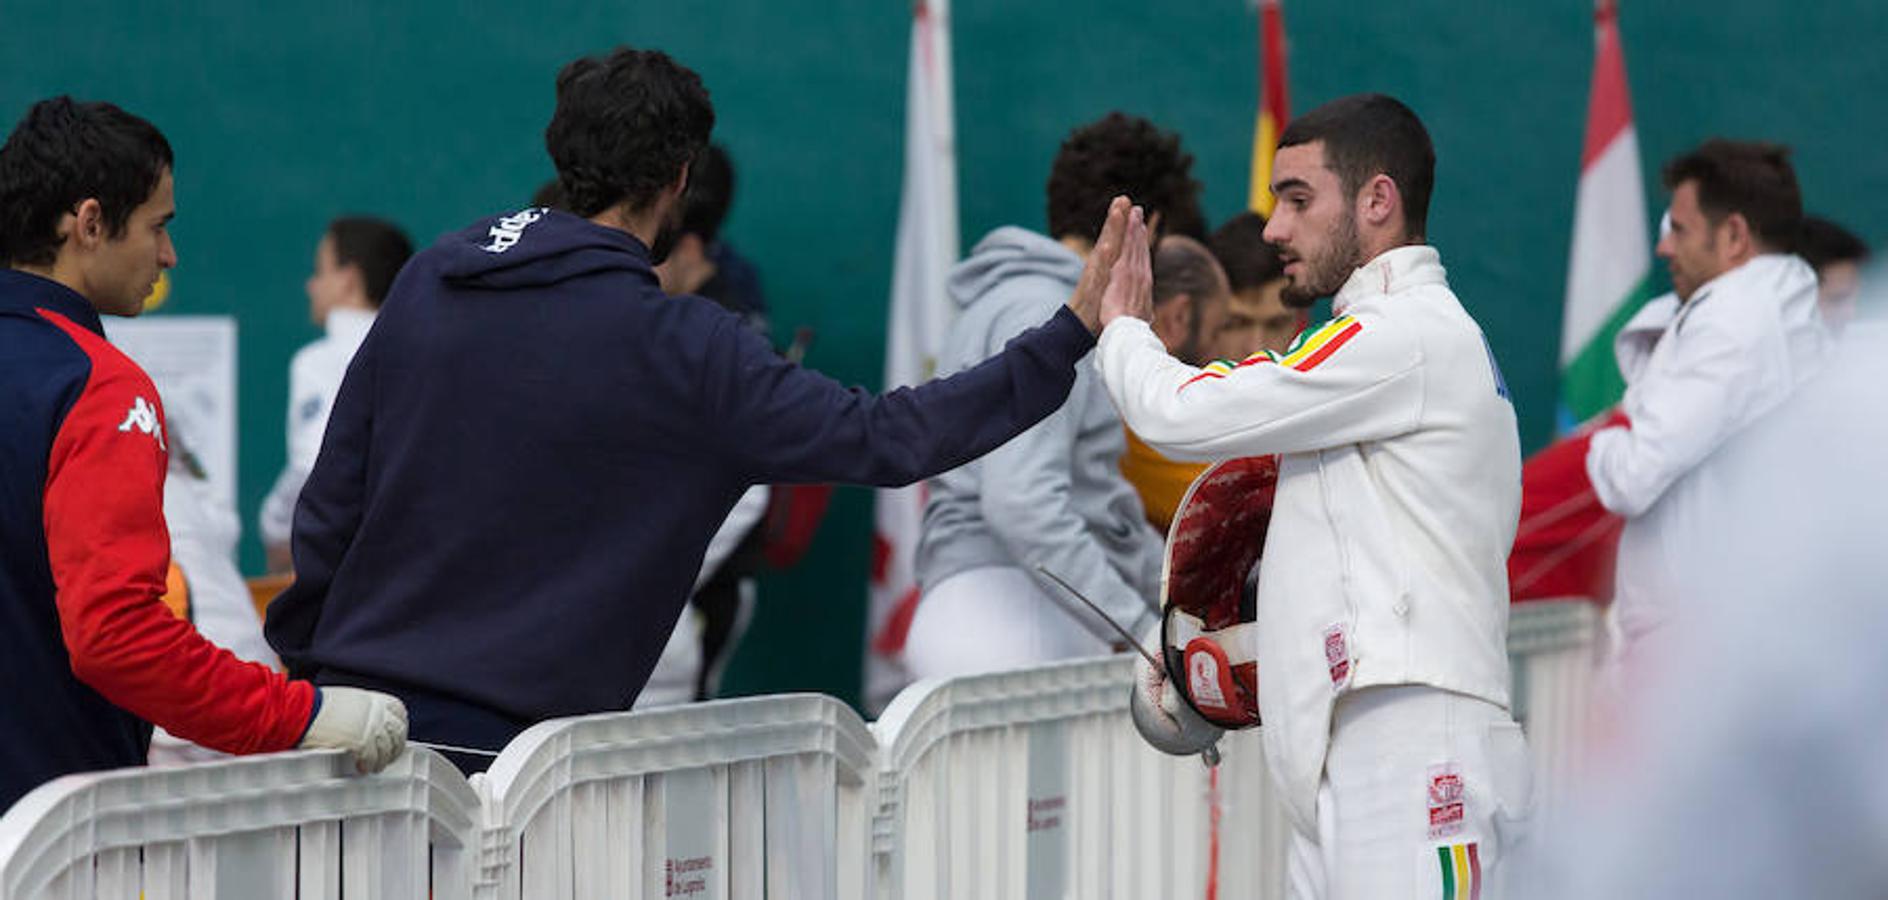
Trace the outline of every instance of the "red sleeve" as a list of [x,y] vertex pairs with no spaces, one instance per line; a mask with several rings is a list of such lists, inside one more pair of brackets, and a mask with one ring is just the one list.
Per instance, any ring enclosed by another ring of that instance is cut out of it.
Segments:
[[266,667],[241,660],[202,637],[191,625],[173,616],[162,602],[169,565],[169,537],[161,509],[167,456],[164,416],[154,386],[139,368],[95,334],[47,312],[89,355],[94,366],[85,388],[60,425],[50,453],[44,499],[44,525],[60,623],[74,674],[111,702],[180,737],[217,750],[234,753],[268,752],[293,748],[309,724],[315,693],[308,683],[290,681]]

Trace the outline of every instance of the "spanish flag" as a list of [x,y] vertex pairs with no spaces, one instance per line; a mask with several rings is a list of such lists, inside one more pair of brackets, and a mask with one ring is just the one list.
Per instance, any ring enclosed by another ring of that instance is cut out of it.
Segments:
[[1269,218],[1275,202],[1270,187],[1273,159],[1280,133],[1290,118],[1286,77],[1286,57],[1281,0],[1260,0],[1260,34],[1261,56],[1260,86],[1261,100],[1254,137],[1249,209]]

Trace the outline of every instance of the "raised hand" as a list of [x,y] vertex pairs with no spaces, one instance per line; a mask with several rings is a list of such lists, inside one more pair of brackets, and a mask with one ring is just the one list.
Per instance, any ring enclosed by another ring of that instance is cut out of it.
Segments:
[[1117,317],[1128,316],[1149,321],[1153,312],[1151,259],[1149,230],[1142,209],[1137,206],[1130,211],[1121,246],[1103,290],[1100,307],[1100,325],[1104,328]]
[[1102,230],[1087,259],[1083,272],[1067,305],[1093,333],[1100,333],[1102,298],[1121,252],[1129,217],[1129,200],[1124,196],[1117,196],[1112,201]]

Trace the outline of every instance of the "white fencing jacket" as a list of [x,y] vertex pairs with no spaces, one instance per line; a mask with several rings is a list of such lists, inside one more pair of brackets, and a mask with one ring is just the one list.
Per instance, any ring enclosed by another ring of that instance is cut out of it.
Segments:
[[1725,517],[1748,512],[1725,507],[1727,473],[1719,464],[1720,451],[1735,435],[1776,408],[1822,364],[1828,340],[1816,307],[1817,280],[1809,265],[1794,255],[1766,254],[1704,283],[1683,305],[1671,294],[1649,301],[1621,331],[1614,352],[1628,386],[1622,406],[1632,426],[1602,429],[1593,435],[1585,464],[1597,497],[1607,509],[1627,519],[1619,544],[1613,615],[1628,649],[1671,621],[1680,594],[1678,566],[1699,554],[1694,542]]
[[1280,479],[1259,574],[1256,644],[1264,744],[1290,810],[1303,826],[1312,826],[1335,696],[1362,686],[1414,683],[1460,692],[1507,707],[1509,697],[1507,556],[1515,536],[1520,504],[1520,453],[1514,410],[1483,333],[1453,295],[1434,248],[1412,245],[1385,252],[1355,272],[1335,298],[1333,322],[1302,336],[1290,351],[1194,369],[1170,357],[1145,322],[1124,317],[1110,324],[1099,341],[1099,360],[1105,383],[1128,425],[1154,447],[1173,458],[1204,460],[1279,453]]
[[301,348],[290,361],[290,387],[286,429],[287,455],[285,466],[265,498],[259,516],[259,533],[265,545],[286,544],[290,538],[294,511],[300,492],[318,455],[328,418],[349,363],[368,333],[375,318],[374,312],[351,309],[330,310],[325,325],[325,336]]

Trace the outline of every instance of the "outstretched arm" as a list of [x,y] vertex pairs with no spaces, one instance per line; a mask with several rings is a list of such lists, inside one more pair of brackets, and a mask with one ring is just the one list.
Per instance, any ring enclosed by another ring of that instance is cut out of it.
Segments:
[[702,388],[705,406],[720,431],[714,438],[757,482],[834,481],[899,486],[943,472],[988,453],[1061,407],[1075,378],[1075,365],[1091,348],[1109,272],[1120,252],[1131,214],[1125,199],[1117,198],[1087,266],[1065,309],[1010,342],[1004,351],[961,373],[880,395],[842,387],[835,380],[784,361],[760,340],[728,320],[719,327]]

